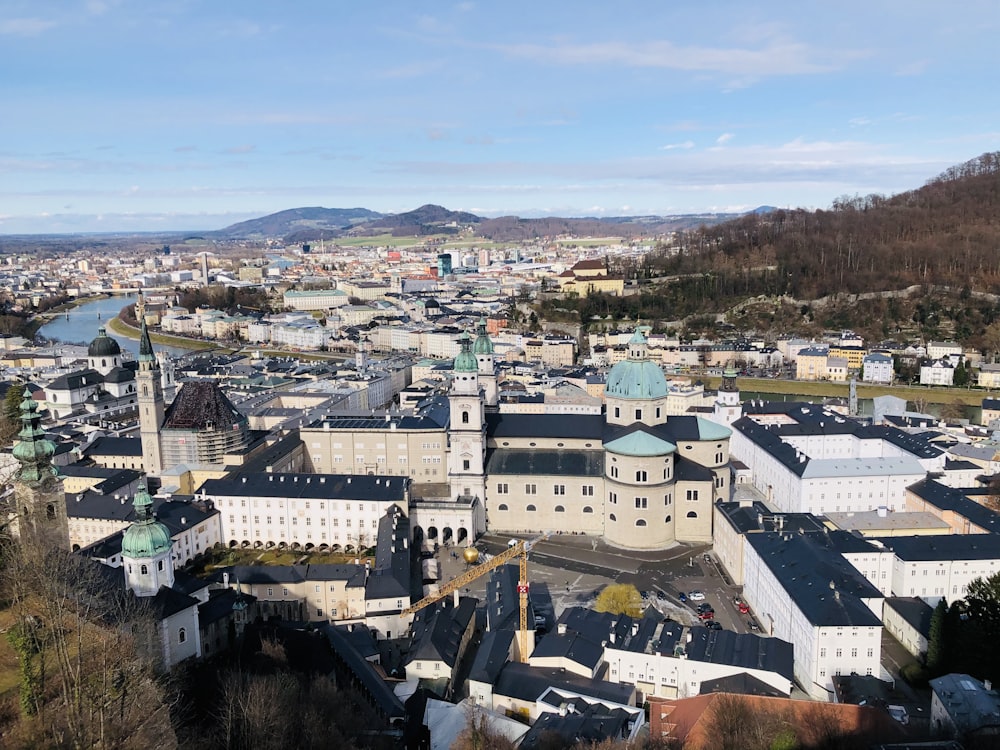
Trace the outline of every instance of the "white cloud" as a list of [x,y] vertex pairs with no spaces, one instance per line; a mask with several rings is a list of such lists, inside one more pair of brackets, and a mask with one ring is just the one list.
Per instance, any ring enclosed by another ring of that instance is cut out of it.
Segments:
[[691,149],[695,145],[693,141],[689,140],[679,143],[668,144],[660,147],[659,146],[659,150]]
[[729,142],[734,137],[734,133],[727,133],[729,132],[721,134],[716,140],[717,145],[723,145]]
[[43,32],[55,26],[55,22],[50,20],[39,18],[14,18],[8,19],[0,20],[0,34],[6,35],[29,36],[34,36]]

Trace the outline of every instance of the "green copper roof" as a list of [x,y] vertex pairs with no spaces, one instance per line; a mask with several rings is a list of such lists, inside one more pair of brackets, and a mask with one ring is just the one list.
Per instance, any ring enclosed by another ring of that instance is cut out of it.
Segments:
[[473,346],[473,353],[477,355],[485,355],[494,353],[494,347],[487,333],[485,319],[480,319],[477,329],[478,329],[477,337]]
[[122,540],[122,555],[133,558],[153,557],[171,549],[172,543],[169,532],[165,526],[157,521],[152,514],[152,499],[144,485],[140,485],[134,497],[133,504],[135,511],[136,519],[125,531]]
[[700,440],[720,440],[727,439],[733,434],[729,428],[701,417],[697,417],[697,421],[699,432]]
[[621,455],[639,457],[646,457],[667,455],[676,451],[676,445],[643,431],[638,430],[605,444],[604,448],[609,451]]
[[155,362],[155,354],[153,350],[147,327],[145,316],[145,305],[143,295],[140,293],[135,309],[140,326],[139,361],[151,362]]
[[477,360],[471,350],[471,340],[467,332],[463,332],[460,338],[461,351],[455,358],[453,368],[454,372],[476,372],[478,368]]
[[605,389],[606,396],[616,398],[644,400],[666,397],[668,390],[668,386],[665,376],[658,365],[647,360],[643,361],[630,359],[619,362],[613,366],[607,377]]
[[20,481],[30,485],[40,485],[50,478],[58,477],[58,470],[51,463],[51,458],[55,451],[55,444],[45,438],[45,433],[40,424],[41,418],[37,411],[37,404],[26,390],[20,405],[22,428],[18,434],[19,441],[14,447],[12,453],[21,465],[17,476]]

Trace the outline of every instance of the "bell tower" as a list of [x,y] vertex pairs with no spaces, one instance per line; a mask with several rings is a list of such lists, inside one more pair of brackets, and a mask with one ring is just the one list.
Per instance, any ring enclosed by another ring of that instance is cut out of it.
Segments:
[[742,417],[742,408],[737,380],[737,371],[731,367],[727,367],[724,371],[722,380],[714,407],[713,421],[729,426]]
[[37,411],[37,404],[27,391],[20,405],[22,428],[18,435],[19,442],[13,447],[13,454],[20,464],[14,482],[14,506],[11,526],[13,535],[23,542],[33,541],[50,548],[70,549],[69,536],[64,489],[56,467],[52,465],[51,458],[55,451],[55,445],[47,439],[40,424],[41,418]]
[[485,432],[484,401],[479,382],[479,367],[476,356],[472,352],[472,342],[467,332],[463,333],[459,340],[461,350],[454,360],[452,385],[449,394],[450,419],[449,424],[449,479],[453,496],[484,497],[485,489]]
[[143,454],[143,467],[147,475],[159,476],[163,470],[160,437],[160,428],[163,423],[165,411],[160,368],[151,343],[146,323],[144,298],[140,292],[135,308],[140,327],[140,335],[137,380],[140,432]]

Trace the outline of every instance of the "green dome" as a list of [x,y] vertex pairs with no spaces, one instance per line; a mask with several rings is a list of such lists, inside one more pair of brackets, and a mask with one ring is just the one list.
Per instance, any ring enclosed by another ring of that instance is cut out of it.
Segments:
[[136,521],[132,523],[124,533],[122,540],[122,553],[124,557],[139,558],[145,558],[154,557],[168,551],[172,545],[172,540],[169,532],[165,526],[157,521],[152,515],[152,499],[144,486],[140,485],[134,498],[133,504],[136,516]]
[[88,348],[88,357],[111,357],[121,355],[121,349],[117,341],[111,337],[107,336],[105,328],[101,327],[96,338],[90,344]]
[[453,368],[454,372],[476,372],[478,369],[477,359],[471,350],[471,342],[468,333],[463,333],[460,339],[461,352],[455,358]]
[[485,319],[480,319],[478,326],[478,334],[473,346],[473,353],[476,355],[490,355],[494,354],[494,347],[487,333]]
[[628,399],[643,400],[662,398],[668,394],[668,385],[665,377],[660,367],[651,361],[639,361],[630,359],[619,362],[613,366],[608,375],[604,392],[607,397]]

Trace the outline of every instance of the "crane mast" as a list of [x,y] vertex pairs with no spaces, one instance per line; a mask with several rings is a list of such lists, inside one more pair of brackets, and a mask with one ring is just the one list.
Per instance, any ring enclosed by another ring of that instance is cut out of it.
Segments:
[[529,596],[527,561],[528,552],[535,543],[547,537],[546,535],[534,540],[528,541],[520,540],[492,558],[488,561],[466,571],[440,587],[436,593],[427,596],[406,608],[400,613],[401,617],[417,612],[459,590],[468,583],[517,558],[519,562],[519,579],[517,587],[519,602],[519,655],[521,663],[527,663],[529,650],[527,613]]

